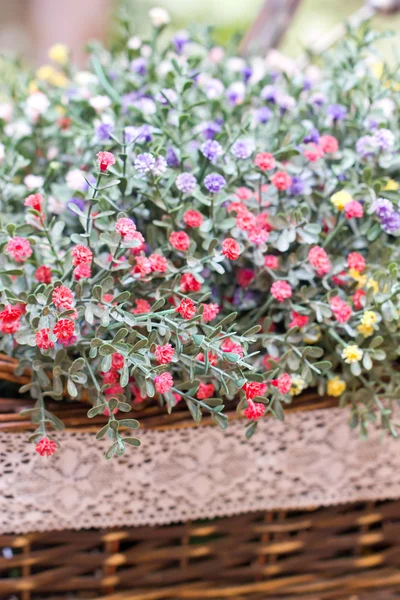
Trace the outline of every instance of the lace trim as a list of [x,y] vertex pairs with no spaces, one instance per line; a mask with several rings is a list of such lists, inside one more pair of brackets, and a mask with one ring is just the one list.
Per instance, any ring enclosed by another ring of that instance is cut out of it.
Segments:
[[97,442],[92,433],[60,432],[54,436],[62,446],[50,459],[42,458],[35,453],[25,434],[0,433],[0,533],[12,533],[83,528],[166,524],[194,519],[219,517],[257,510],[288,509],[400,497],[400,456],[398,442],[389,438],[381,439],[381,432],[372,429],[367,442],[361,441],[348,427],[348,414],[342,409],[331,409],[289,414],[284,423],[266,419],[260,423],[258,433],[249,441],[244,438],[243,423],[233,422],[225,433],[212,426],[170,431],[142,431],[139,436],[143,445],[138,449],[129,449],[124,457],[107,463],[103,456],[108,441]]

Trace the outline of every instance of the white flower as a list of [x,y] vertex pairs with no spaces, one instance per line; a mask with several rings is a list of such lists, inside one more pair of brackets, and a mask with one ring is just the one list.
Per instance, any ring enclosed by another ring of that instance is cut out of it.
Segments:
[[111,99],[107,96],[101,95],[100,95],[92,97],[89,101],[89,103],[94,109],[97,113],[100,113],[111,106]]
[[224,58],[225,53],[223,48],[219,46],[214,46],[216,47],[211,48],[209,52],[209,60],[214,63],[220,63]]
[[42,115],[47,111],[50,105],[50,102],[47,96],[41,92],[35,92],[29,96],[26,102],[26,113],[31,121],[35,122]]
[[5,157],[5,149],[4,145],[0,143],[0,164],[2,163]]
[[141,48],[140,51],[140,55],[144,58],[148,58],[150,57],[152,53],[152,49],[151,48],[148,44],[144,44]]
[[156,105],[153,100],[149,98],[144,97],[140,99],[139,99],[135,105],[143,114],[147,116],[155,114],[157,109],[156,110]]
[[29,124],[23,121],[16,121],[5,126],[4,131],[7,136],[16,140],[19,140],[26,136],[30,135],[32,130]]
[[24,179],[24,183],[27,188],[31,191],[36,190],[42,187],[44,182],[44,178],[40,176],[32,175],[34,174],[28,174]]
[[140,38],[137,36],[133,36],[128,39],[127,46],[129,49],[136,50],[140,48],[142,42]]
[[228,59],[227,58],[226,65],[227,69],[233,72],[241,72],[245,68],[246,64],[245,60],[239,57],[232,57]]
[[161,7],[155,7],[150,9],[148,14],[151,21],[153,27],[160,28],[166,25],[170,22],[170,17],[168,11]]
[[50,162],[51,161],[55,159],[59,152],[59,149],[55,146],[50,146],[47,152],[47,158]]
[[76,83],[81,86],[85,87],[89,85],[95,85],[97,82],[97,77],[93,74],[87,71],[80,71],[76,74],[75,79]]
[[47,208],[49,212],[55,214],[59,215],[63,213],[64,212],[66,207],[64,202],[62,200],[58,199],[53,196],[49,196],[47,202]]
[[6,102],[8,103],[0,103],[0,120],[2,120],[6,122],[8,122],[11,120],[13,112],[13,108],[11,104],[11,103]]
[[66,175],[66,183],[68,187],[72,190],[77,191],[86,191],[87,187],[87,183],[85,179],[81,170],[77,169],[71,169]]

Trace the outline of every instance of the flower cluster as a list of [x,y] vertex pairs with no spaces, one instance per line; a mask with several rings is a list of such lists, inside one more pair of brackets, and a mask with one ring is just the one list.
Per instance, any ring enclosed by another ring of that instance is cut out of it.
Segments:
[[339,44],[322,68],[287,74],[269,70],[265,61],[229,55],[200,32],[180,34],[167,43],[161,34],[170,20],[164,9],[152,9],[152,42],[133,36],[110,52],[93,50],[93,72],[72,69],[67,49],[59,45],[50,51],[51,65],[40,68],[35,77],[20,72],[21,84],[10,89],[10,99],[0,104],[0,193],[4,215],[0,238],[1,350],[34,366],[32,383],[27,387],[36,401],[31,417],[39,425],[33,437],[40,455],[51,455],[57,448],[47,429],[61,424],[45,407],[46,397],[61,399],[66,388],[71,398],[90,398],[89,417],[104,413],[109,419],[98,435],[112,440],[106,457],[123,454],[126,445],[139,445],[136,438],[122,436],[125,429],[139,426],[136,420],[117,417],[134,403],[150,404],[157,399],[170,410],[186,405],[197,422],[205,411],[223,429],[228,424],[224,406],[231,401],[246,418],[246,436],[252,436],[259,420],[270,414],[283,419],[283,406],[309,387],[331,396],[351,408],[351,423],[365,434],[369,423],[379,418],[383,428],[395,435],[391,408],[400,388],[398,368],[400,285],[398,272],[400,223],[398,154],[400,138],[395,116],[400,104],[399,85],[386,67],[378,78],[371,64],[369,45],[377,36],[369,32],[349,31],[350,43]]

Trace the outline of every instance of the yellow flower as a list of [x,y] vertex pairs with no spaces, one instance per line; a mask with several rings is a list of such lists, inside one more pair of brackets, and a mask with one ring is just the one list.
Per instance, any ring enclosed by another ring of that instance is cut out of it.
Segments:
[[378,293],[379,291],[379,285],[377,281],[372,278],[369,278],[367,281],[367,288],[372,287],[375,293]]
[[50,47],[48,54],[49,58],[58,64],[63,65],[67,63],[69,55],[69,50],[67,46],[63,44],[58,43]]
[[372,73],[376,78],[380,79],[382,76],[384,68],[384,63],[378,61],[371,64],[370,68]]
[[292,381],[290,390],[289,392],[291,396],[299,395],[304,389],[306,386],[306,384],[303,378],[299,377],[292,377]]
[[365,278],[365,276],[362,276],[360,273],[360,272],[353,268],[349,269],[349,276],[353,278],[354,280],[358,281],[362,280],[363,277]]
[[29,89],[28,87],[29,94],[33,94],[39,91],[39,89],[36,82],[35,81],[31,81],[29,84]]
[[349,364],[357,362],[361,360],[363,355],[363,351],[356,345],[349,345],[345,348],[344,348],[341,355],[345,362]]
[[357,328],[358,332],[362,334],[364,337],[368,337],[372,335],[374,332],[374,328],[370,325],[368,325],[363,323],[357,326]]
[[51,79],[54,73],[55,69],[50,65],[41,65],[36,72],[36,76],[39,80],[48,81]]
[[321,332],[319,326],[314,326],[316,327],[312,327],[307,333],[307,335],[304,339],[304,342],[308,344],[313,344],[317,343],[321,336]]
[[333,195],[331,198],[332,205],[333,204],[339,211],[343,211],[345,206],[354,199],[352,197],[348,192],[344,191],[346,190],[342,190]]
[[346,383],[338,377],[329,380],[327,386],[327,392],[329,396],[338,397],[345,391],[346,387]]
[[373,311],[367,311],[362,315],[361,322],[362,324],[367,326],[369,327],[373,325],[377,320],[377,316],[375,312]]
[[400,188],[399,183],[398,183],[392,179],[389,179],[389,180],[384,188],[385,191],[396,191]]

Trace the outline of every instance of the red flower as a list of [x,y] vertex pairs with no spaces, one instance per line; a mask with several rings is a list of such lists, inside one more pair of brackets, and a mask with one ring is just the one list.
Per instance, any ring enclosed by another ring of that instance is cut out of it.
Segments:
[[203,215],[199,212],[195,210],[189,210],[184,213],[183,219],[186,225],[189,227],[195,228],[200,227],[204,220],[204,219]]
[[264,416],[266,410],[264,405],[260,403],[256,403],[251,400],[248,400],[248,406],[244,411],[244,415],[248,418],[246,419],[257,421],[260,417]]
[[115,156],[110,152],[106,151],[102,151],[97,154],[97,155],[99,170],[103,172],[106,172],[109,166],[113,165],[116,161]]
[[133,314],[142,314],[150,312],[151,308],[151,306],[148,301],[147,301],[143,299],[136,299],[135,302],[136,306],[137,307],[132,310]]
[[345,205],[344,209],[345,213],[345,217],[348,219],[355,218],[359,218],[363,217],[364,213],[362,204],[355,200],[351,201]]
[[228,259],[232,260],[236,260],[239,258],[240,254],[240,247],[238,243],[232,238],[227,238],[223,240],[222,247],[222,252]]
[[276,165],[275,159],[272,154],[266,152],[262,152],[257,154],[254,160],[254,164],[263,171],[270,170],[274,169]]
[[71,289],[63,285],[61,285],[53,290],[52,296],[52,300],[55,305],[59,309],[67,310],[72,308],[73,300],[74,302],[74,297],[73,293]]
[[213,384],[212,383],[208,384],[201,382],[199,386],[199,388],[196,395],[199,400],[202,400],[213,397],[215,389]]
[[123,368],[125,363],[124,358],[120,353],[113,353],[112,356],[112,369],[116,370],[117,371],[121,370]]
[[172,375],[168,371],[154,377],[155,388],[158,393],[162,394],[166,393],[173,387],[174,383]]
[[177,250],[183,251],[183,252],[187,251],[190,245],[190,239],[186,232],[181,231],[177,232],[172,232],[169,237],[169,240],[172,246]]
[[321,246],[315,246],[311,248],[308,254],[308,259],[310,263],[316,270],[318,275],[322,276],[328,273],[331,268],[331,264],[328,256],[326,252]]
[[38,267],[35,272],[35,279],[41,283],[49,284],[51,281],[52,276],[52,272],[51,267],[43,265],[39,267]]
[[189,292],[198,292],[201,288],[201,283],[195,279],[195,278],[192,274],[188,273],[184,273],[181,278],[180,281],[180,291],[184,293]]
[[74,332],[74,322],[68,319],[60,319],[54,327],[53,332],[56,336],[58,340],[63,341],[67,341],[73,336]]
[[[214,354],[211,353],[211,351],[208,352],[208,356],[209,364],[210,364],[213,366],[215,366],[217,364],[218,360],[218,356]],[[196,361],[197,360],[201,362],[205,362],[205,357],[203,353],[199,353],[196,357]]]
[[274,379],[269,382],[275,387],[277,387],[281,394],[285,394],[289,392],[291,387],[292,382],[291,378],[289,374],[283,373],[285,374],[281,375],[278,379]]
[[44,328],[39,330],[36,334],[36,343],[37,347],[45,350],[50,349],[54,347],[54,342],[52,342],[49,338],[50,329],[48,328]]
[[21,324],[20,321],[21,310],[17,307],[13,307],[12,305],[8,304],[0,313],[0,332],[8,334],[16,333],[19,329]]
[[194,303],[191,299],[187,298],[183,298],[185,299],[182,299],[178,307],[174,309],[176,313],[177,312],[185,319],[190,319],[194,317],[196,313],[196,307]]
[[159,364],[169,364],[171,361],[174,355],[174,349],[171,344],[167,343],[167,344],[161,346],[157,345],[155,352],[156,359]]
[[363,289],[358,289],[354,294],[352,300],[353,298],[353,303],[356,310],[362,310],[364,306],[363,307],[362,301],[361,303],[362,298],[366,297],[366,293]]
[[218,314],[220,309],[219,310],[219,305],[215,303],[211,303],[207,304],[203,303],[201,306],[205,307],[202,314],[202,318],[203,322],[209,322],[213,320]]
[[356,252],[352,252],[348,255],[347,260],[347,265],[349,269],[354,269],[358,272],[361,273],[365,270],[366,264],[366,262],[364,258],[360,253]]
[[319,145],[325,153],[334,153],[338,150],[339,146],[337,139],[333,136],[329,135],[324,135],[322,136],[321,136],[319,141]]
[[255,276],[255,273],[253,269],[249,269],[245,268],[247,269],[239,269],[239,270],[236,275],[236,280],[240,287],[245,288],[252,282]]
[[247,400],[251,400],[255,397],[257,396],[261,396],[265,393],[267,389],[267,384],[265,383],[253,382],[248,382],[241,388],[245,391]]
[[242,346],[238,343],[236,343],[229,338],[225,338],[222,344],[221,345],[221,350],[224,352],[229,352],[237,354],[241,357],[243,357],[243,350]]
[[143,278],[144,277],[152,272],[152,265],[150,261],[147,257],[143,256],[137,256],[136,259],[136,263],[133,268],[131,272],[133,273],[131,274],[136,274]]
[[290,285],[285,281],[275,281],[271,287],[271,294],[278,302],[282,302],[286,299],[292,297],[292,290]]
[[296,327],[302,328],[306,326],[309,320],[309,317],[305,315],[302,315],[296,312],[297,311],[292,311],[291,314],[292,321],[289,324],[289,328]]
[[93,254],[91,250],[87,247],[83,245],[78,245],[73,248],[71,252],[72,260],[72,265],[77,266],[84,264],[91,263],[93,259]]
[[162,272],[166,272],[168,268],[168,263],[166,258],[158,254],[150,254],[149,259],[151,266],[152,271]]
[[46,437],[43,437],[36,445],[36,452],[41,456],[46,456],[48,457],[55,453],[57,446],[55,442]]
[[282,191],[286,190],[291,187],[292,183],[292,178],[287,173],[280,171],[278,171],[272,176],[271,181],[274,186],[280,191]]
[[39,193],[35,193],[37,194],[32,194],[27,197],[24,202],[24,206],[30,207],[40,213],[42,212],[42,208],[43,198],[41,194]]

